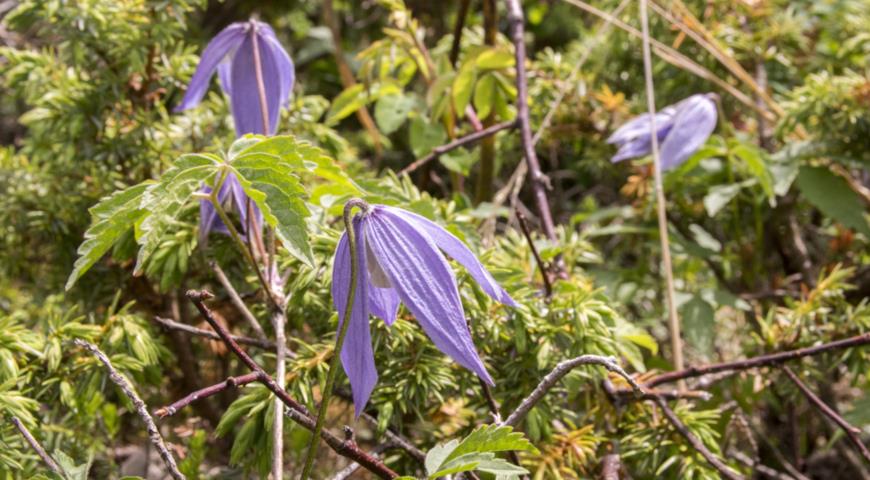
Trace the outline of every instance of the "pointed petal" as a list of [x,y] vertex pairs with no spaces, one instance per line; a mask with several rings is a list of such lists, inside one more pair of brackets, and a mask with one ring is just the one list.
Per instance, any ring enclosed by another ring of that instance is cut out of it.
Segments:
[[231,69],[230,82],[232,86],[231,105],[237,136],[241,136],[248,133],[272,135],[276,132],[280,102],[281,84],[275,57],[258,35],[258,46],[262,69],[262,74],[268,113],[269,131],[264,131],[263,118],[261,114],[259,90],[255,68],[252,35],[245,35],[244,41],[234,56]]
[[225,60],[219,63],[217,67],[217,72],[221,87],[224,92],[227,96],[232,96],[231,81],[231,69],[232,63],[229,59],[225,59]]
[[391,326],[395,321],[400,303],[399,297],[395,289],[391,288],[381,288],[371,285],[368,290],[369,308],[372,314],[384,320],[387,325]]
[[234,23],[223,30],[210,41],[203,52],[199,63],[181,103],[174,110],[181,111],[197,105],[202,99],[208,88],[210,78],[223,60],[242,44],[245,37],[245,23]]
[[279,72],[278,78],[281,88],[279,97],[281,105],[285,106],[289,103],[289,99],[295,79],[295,66],[290,56],[280,43],[271,27],[266,26],[267,28],[262,30],[262,42],[274,58]]
[[[340,356],[342,364],[351,384],[356,416],[363,412],[378,378],[372,347],[369,323],[366,292],[369,286],[365,275],[361,275],[357,286],[348,330]],[[343,321],[351,278],[350,251],[346,232],[340,238],[333,263],[332,296],[339,318],[339,330]],[[360,252],[364,252],[364,240],[358,220],[354,224]],[[359,272],[366,272],[365,255],[359,255]]]
[[[615,131],[607,140],[607,144],[621,145],[639,138],[645,137],[649,137],[650,132],[649,119],[649,113],[644,113],[628,121]],[[668,106],[656,114],[655,121],[657,130],[671,125],[675,110],[674,106]]]
[[393,215],[385,215],[376,206],[363,223],[364,234],[379,262],[402,301],[416,318],[435,345],[443,352],[490,384],[494,384],[474,347],[465,318],[454,276],[446,260],[429,237],[420,232],[417,226],[401,217]]
[[698,94],[690,97],[678,105],[672,128],[662,143],[661,152],[662,169],[667,170],[681,164],[687,159],[705,143],[715,128],[717,120],[716,103],[706,95]]
[[516,302],[508,294],[496,281],[464,243],[448,231],[439,225],[426,218],[411,212],[392,207],[380,207],[385,215],[393,215],[398,216],[417,226],[419,230],[425,232],[438,248],[444,251],[452,258],[466,268],[471,276],[490,297],[501,303],[511,306],[517,306]]

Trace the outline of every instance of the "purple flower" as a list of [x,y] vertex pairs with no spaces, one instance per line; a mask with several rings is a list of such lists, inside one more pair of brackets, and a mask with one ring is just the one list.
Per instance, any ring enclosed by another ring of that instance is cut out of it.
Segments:
[[[717,120],[717,112],[714,94],[695,94],[676,104],[666,107],[655,115],[655,124],[660,147],[661,169],[666,170],[679,166],[704,144],[714,130]],[[617,162],[650,154],[652,150],[649,119],[649,113],[638,116],[623,125],[607,139],[607,143],[617,145],[619,149],[611,161]]]
[[[218,194],[218,202],[222,205],[234,207],[240,218],[243,232],[248,231],[248,198],[245,194],[243,188],[234,174],[229,174],[225,180]],[[211,202],[207,200],[200,200],[200,241],[204,243],[210,232],[214,231],[229,235],[229,231],[220,218]],[[256,206],[252,204],[255,226],[257,230],[261,229],[263,220],[262,213]],[[210,194],[213,190],[206,186],[200,192]]]
[[[342,364],[350,380],[357,416],[362,412],[378,379],[372,348],[369,324],[369,312],[391,325],[395,321],[400,301],[413,314],[436,347],[492,386],[493,380],[487,372],[475,348],[467,325],[454,274],[441,250],[465,267],[484,292],[501,303],[512,306],[516,304],[461,241],[435,223],[418,215],[394,207],[374,205],[353,220],[358,246],[358,280],[346,340],[341,352]],[[346,232],[338,243],[333,266],[332,297],[340,319],[344,318],[351,275],[350,252]]]
[[[217,70],[222,89],[230,98],[237,136],[252,133],[274,135],[277,129],[280,107],[286,106],[294,81],[294,66],[292,60],[280,44],[272,28],[264,23],[252,20],[229,25],[211,40],[202,54],[200,62],[192,78],[182,103],[176,107],[176,111],[188,109],[199,104],[208,88],[210,79]],[[264,132],[255,64],[254,43],[259,53],[269,121],[269,132]]]

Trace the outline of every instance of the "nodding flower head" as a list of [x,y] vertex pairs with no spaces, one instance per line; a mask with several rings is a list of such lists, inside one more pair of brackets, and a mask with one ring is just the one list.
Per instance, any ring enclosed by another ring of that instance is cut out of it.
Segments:
[[[341,352],[342,364],[350,380],[357,416],[362,412],[378,379],[370,337],[369,314],[373,314],[390,325],[395,321],[399,306],[402,302],[416,318],[427,335],[441,351],[491,385],[493,381],[476,351],[464,314],[455,277],[442,251],[465,267],[484,292],[501,303],[512,306],[517,305],[507,293],[493,278],[469,249],[457,238],[434,222],[413,213],[389,206],[375,205],[354,218],[353,225],[358,249],[357,283],[347,336]],[[347,234],[345,232],[338,243],[333,266],[332,295],[340,319],[344,318],[351,277],[351,260]]]
[[[249,227],[248,214],[248,198],[235,175],[229,173],[218,193],[218,202],[222,205],[234,208],[238,214],[241,221],[243,232],[247,231]],[[225,234],[229,234],[229,230],[223,222],[212,204],[209,200],[200,200],[200,227],[199,234],[201,243],[205,242],[210,232],[214,231]],[[262,229],[263,218],[261,211],[254,205],[250,205],[254,215],[254,228],[258,231]],[[200,191],[208,195],[212,192],[211,187],[205,187]]]
[[[714,130],[717,120],[715,94],[695,94],[676,104],[667,106],[655,115],[655,127],[660,148],[661,168],[667,170],[680,165],[704,144]],[[607,139],[607,143],[617,145],[619,149],[611,161],[616,162],[632,158],[642,157],[651,153],[652,147],[649,117],[649,113],[638,116],[623,125]]]
[[[294,81],[294,65],[290,57],[278,41],[272,28],[268,24],[252,20],[229,25],[211,40],[205,49],[182,102],[176,108],[176,112],[190,108],[200,103],[207,89],[212,75],[217,71],[222,89],[229,96],[237,135],[241,136],[248,133],[271,135],[276,133],[280,107],[287,105]],[[254,49],[260,61],[269,121],[269,131],[265,132],[261,111]]]

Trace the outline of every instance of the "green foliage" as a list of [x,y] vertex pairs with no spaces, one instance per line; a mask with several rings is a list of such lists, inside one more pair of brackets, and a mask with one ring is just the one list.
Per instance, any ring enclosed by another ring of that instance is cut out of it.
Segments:
[[513,465],[506,461],[494,456],[494,452],[515,451],[528,451],[537,453],[535,447],[518,432],[513,432],[511,427],[491,425],[483,425],[461,440],[453,440],[444,444],[437,445],[428,452],[425,461],[425,466],[428,478],[433,479],[461,472],[472,471],[478,471],[508,478],[514,478],[529,473],[526,469]]

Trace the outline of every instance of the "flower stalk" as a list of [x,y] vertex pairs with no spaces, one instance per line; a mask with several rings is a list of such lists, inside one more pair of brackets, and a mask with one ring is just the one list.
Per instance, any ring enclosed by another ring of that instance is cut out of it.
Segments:
[[354,229],[352,211],[357,207],[364,211],[369,209],[368,203],[361,199],[355,198],[348,201],[345,205],[343,215],[350,253],[350,284],[347,296],[347,304],[336,339],[333,355],[322,395],[311,442],[306,457],[302,474],[300,480],[306,480],[310,477],[319,444],[319,439],[324,423],[329,401],[331,397],[340,363],[340,355],[347,333],[351,318],[359,274],[358,267],[358,257],[356,233]]

